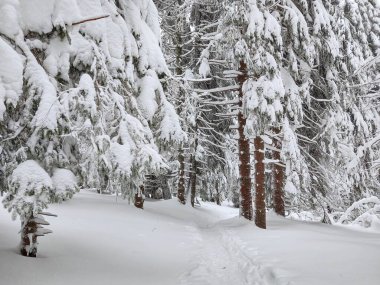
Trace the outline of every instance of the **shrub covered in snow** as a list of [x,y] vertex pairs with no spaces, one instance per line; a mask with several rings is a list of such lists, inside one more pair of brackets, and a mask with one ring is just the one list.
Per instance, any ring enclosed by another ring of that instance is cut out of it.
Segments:
[[12,213],[12,218],[15,219],[19,215],[22,221],[23,221],[37,215],[45,209],[47,208],[49,201],[50,203],[53,189],[53,184],[51,179],[47,172],[41,167],[37,161],[33,160],[27,160],[19,165],[13,172],[10,178],[9,185],[9,189],[3,201],[4,206]]
[[61,202],[69,199],[79,190],[77,184],[77,179],[76,177],[70,170],[58,168],[54,170],[53,175],[51,178],[52,180],[54,195],[54,200],[58,202]]
[[365,198],[353,203],[345,212],[341,213],[335,213],[333,217],[337,224],[352,224],[361,226],[365,228],[372,228],[380,229],[380,198],[374,197]]

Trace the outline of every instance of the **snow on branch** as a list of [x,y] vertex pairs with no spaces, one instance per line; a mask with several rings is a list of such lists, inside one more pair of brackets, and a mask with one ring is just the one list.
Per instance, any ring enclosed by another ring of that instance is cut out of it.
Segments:
[[365,198],[353,203],[342,215],[337,222],[337,223],[341,224],[345,224],[350,222],[361,225],[365,227],[371,227],[373,223],[378,223],[380,226],[380,221],[379,217],[380,211],[380,199],[374,196]]

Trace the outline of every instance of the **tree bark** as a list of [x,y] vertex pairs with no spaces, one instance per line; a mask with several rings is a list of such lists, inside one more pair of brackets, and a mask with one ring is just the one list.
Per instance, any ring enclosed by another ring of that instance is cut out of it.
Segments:
[[[192,166],[191,179],[190,184],[191,182],[191,204],[193,208],[195,205],[196,186],[197,178],[197,164],[196,155],[195,152],[193,156],[192,154]],[[198,141],[196,137],[194,147],[196,152]]]
[[[180,203],[184,204],[186,203],[185,194],[185,158],[184,153],[183,146],[181,146],[178,151],[179,171],[179,176],[177,194],[178,199]],[[177,27],[181,22],[177,20],[176,27],[175,40],[176,42],[175,47],[176,63],[175,68],[175,72],[177,76],[181,76],[183,72],[182,68],[183,64],[183,52],[182,45],[183,47],[182,33],[179,31],[182,31],[182,27]],[[178,114],[182,113],[181,112],[182,105],[184,101],[185,92],[182,90],[180,90],[180,95],[179,99],[181,102],[178,109]],[[178,4],[181,5],[183,1],[178,0]]]
[[264,154],[264,143],[263,139],[258,135],[254,140],[255,152],[254,150],[255,162],[255,203],[256,208],[255,217],[255,224],[261,228],[266,229],[266,217],[265,194],[265,177]]
[[243,85],[247,78],[247,66],[244,61],[241,60],[239,70],[241,74],[237,78],[239,85],[239,101],[238,128],[239,138],[238,142],[239,152],[239,171],[241,183],[240,184],[240,192],[241,200],[240,198],[241,215],[245,218],[249,220],[253,219],[252,199],[251,190],[251,183],[250,160],[250,147],[249,140],[245,135],[244,131],[246,124],[246,118],[245,118],[242,110],[243,106],[243,99],[244,95],[242,89]]
[[144,199],[144,186],[142,185],[141,184],[138,191],[135,195],[135,199],[134,203],[135,207],[142,209],[143,209]]
[[[284,192],[283,186],[284,184],[284,167],[280,165],[281,155],[280,151],[282,147],[281,138],[277,137],[273,141],[273,146],[278,150],[273,150],[273,159],[279,161],[278,163],[274,163],[273,167],[274,187],[273,199],[274,205],[274,210],[278,215],[285,216]],[[280,134],[280,128],[274,128],[273,130],[277,136]]]
[[84,19],[80,21],[72,23],[72,26],[81,24],[87,22],[94,21],[105,18],[109,17],[111,15],[102,15],[100,16],[94,17],[86,19]]
[[37,251],[37,237],[35,234],[37,230],[37,224],[31,220],[34,218],[32,217],[23,223],[22,222],[21,237],[20,252],[22,256],[36,257]]
[[219,184],[217,180],[216,182],[216,186],[215,184],[216,190],[216,197],[215,201],[216,199],[216,204],[220,206],[221,204],[220,197]]
[[185,159],[183,154],[183,150],[181,147],[179,150],[178,160],[179,162],[179,176],[178,185],[177,196],[180,203],[184,204],[186,203],[185,198]]

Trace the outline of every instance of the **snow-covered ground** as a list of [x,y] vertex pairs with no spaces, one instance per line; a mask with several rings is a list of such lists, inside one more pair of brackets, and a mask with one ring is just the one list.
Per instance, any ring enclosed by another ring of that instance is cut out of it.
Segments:
[[0,285],[41,285],[78,284],[82,285],[155,284],[183,284],[241,285],[245,284],[338,285],[380,285],[380,234],[356,231],[344,228],[312,223],[297,222],[269,215],[267,230],[256,229],[254,224],[237,217],[238,210],[228,207],[221,207],[211,204],[204,204],[196,209],[178,204],[175,200],[165,201],[146,201],[144,210],[140,210],[124,201],[116,202],[115,197],[95,194],[88,191],[83,191],[68,202],[50,207],[49,211],[58,214],[58,218],[49,218],[54,233],[40,239],[38,258],[26,258],[19,255],[15,246],[18,241],[19,223],[10,221],[10,215],[1,208],[0,213]]

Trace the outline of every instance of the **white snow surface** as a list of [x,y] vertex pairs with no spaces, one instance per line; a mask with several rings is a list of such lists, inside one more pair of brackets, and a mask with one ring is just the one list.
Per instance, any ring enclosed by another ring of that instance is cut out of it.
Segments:
[[116,196],[105,196],[82,190],[75,198],[65,203],[51,206],[49,211],[58,214],[58,218],[48,218],[54,234],[39,239],[39,250],[37,259],[23,257],[18,254],[16,248],[19,238],[19,223],[11,222],[9,215],[5,210],[0,209],[0,284],[22,285],[75,284],[87,285],[156,284],[174,285],[183,284],[238,285],[243,284],[340,285],[377,285],[380,279],[380,233],[372,233],[352,230],[347,228],[316,223],[293,221],[269,214],[267,231],[255,228],[254,223],[238,217],[238,210],[225,206],[220,207],[206,202],[194,209],[188,206],[179,205],[175,199],[167,201],[145,201],[144,210],[138,209],[124,201],[116,200]]

